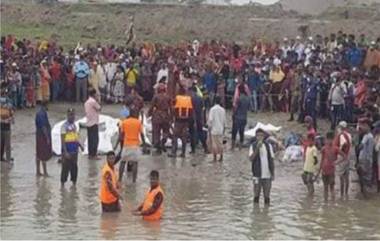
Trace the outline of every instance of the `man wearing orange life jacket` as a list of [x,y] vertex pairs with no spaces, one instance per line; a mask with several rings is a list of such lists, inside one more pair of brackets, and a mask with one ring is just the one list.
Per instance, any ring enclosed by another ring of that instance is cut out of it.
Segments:
[[180,138],[182,143],[182,152],[181,157],[185,157],[186,147],[187,140],[189,131],[189,122],[190,118],[193,118],[193,109],[192,100],[190,96],[186,94],[186,89],[180,88],[179,92],[175,99],[174,108],[174,113],[173,111],[175,117],[174,122],[174,130],[172,142],[172,153],[169,153],[168,157],[176,157],[177,148],[178,144],[178,138]]
[[337,160],[336,167],[336,172],[337,174],[340,178],[340,188],[342,198],[343,196],[344,195],[348,195],[349,183],[349,170],[350,164],[349,157],[350,151],[352,144],[352,138],[350,134],[347,130],[347,123],[344,121],[340,121],[337,127],[337,132],[336,136],[334,140],[334,145],[340,149],[345,155],[343,156],[338,156],[339,159]]
[[120,205],[119,201],[121,198],[119,191],[119,184],[118,179],[117,170],[114,165],[120,160],[120,156],[115,157],[115,152],[111,151],[107,153],[107,161],[102,169],[101,177],[100,198],[101,203],[103,212],[116,212],[120,211]]
[[134,212],[133,210],[133,214],[138,216],[142,216],[144,220],[149,221],[157,221],[161,219],[163,212],[163,201],[164,195],[163,191],[160,186],[159,181],[159,172],[155,170],[153,170],[150,174],[150,180],[151,186],[150,190],[146,193],[144,201]]
[[142,123],[138,118],[138,112],[131,108],[130,112],[130,116],[122,121],[119,128],[120,134],[120,142],[122,150],[122,160],[120,164],[119,177],[119,181],[122,181],[122,177],[125,169],[126,162],[128,161],[131,166],[132,172],[133,182],[136,182],[137,176],[138,162],[138,158],[141,153],[139,147],[140,149],[140,137],[142,142],[143,146],[145,146],[145,140],[143,132],[143,127]]

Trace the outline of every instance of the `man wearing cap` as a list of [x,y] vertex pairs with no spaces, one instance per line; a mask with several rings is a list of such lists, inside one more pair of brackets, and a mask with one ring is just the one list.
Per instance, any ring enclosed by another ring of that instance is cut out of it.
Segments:
[[[161,151],[165,151],[165,144],[167,139],[169,135],[169,131],[171,123],[170,121],[172,117],[171,108],[171,99],[166,91],[166,86],[164,83],[160,83],[157,88],[157,92],[154,96],[152,100],[151,106],[148,111],[148,116],[152,116],[153,145],[156,149],[158,154],[161,154]],[[162,131],[162,136],[160,135]]]
[[88,65],[85,61],[82,55],[75,57],[76,61],[75,65],[74,66],[75,82],[76,88],[76,101],[78,102],[82,101],[83,102],[87,99],[87,95],[88,77],[90,73],[90,70]]
[[375,141],[374,143],[374,138],[371,132],[370,125],[370,120],[367,118],[361,118],[358,123],[359,131],[363,136],[361,141],[358,147],[359,153],[356,165],[357,171],[359,178],[360,186],[362,194],[366,197],[367,195],[367,187],[371,186],[372,178],[372,167],[374,147]]
[[74,186],[76,184],[78,171],[78,164],[77,166],[79,147],[83,152],[83,147],[79,140],[79,134],[78,129],[75,123],[75,111],[72,107],[67,110],[67,119],[61,128],[62,165],[61,174],[61,183],[62,187],[63,187],[68,178],[69,172],[70,174],[71,180]]
[[340,190],[342,198],[343,196],[348,194],[349,184],[349,170],[350,164],[349,157],[352,144],[352,138],[347,128],[347,124],[345,121],[341,121],[338,126],[337,128],[336,135],[334,141],[334,146],[338,147],[340,151],[344,153],[345,155],[343,156],[339,155],[338,158],[336,165],[336,174],[339,176],[340,180]]

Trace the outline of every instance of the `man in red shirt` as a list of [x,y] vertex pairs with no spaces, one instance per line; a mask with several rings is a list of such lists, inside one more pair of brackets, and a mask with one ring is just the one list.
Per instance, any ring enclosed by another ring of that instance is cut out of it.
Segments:
[[332,132],[328,132],[326,136],[326,142],[321,151],[322,154],[320,171],[322,171],[322,177],[324,188],[324,198],[326,202],[328,199],[328,195],[329,189],[333,200],[335,196],[334,190],[335,180],[335,167],[338,159],[338,155],[344,155],[344,153],[340,151],[338,147],[333,144],[334,137],[334,133]]
[[51,84],[50,88],[52,91],[52,101],[56,101],[61,94],[63,88],[62,75],[62,67],[60,63],[59,64],[58,59],[55,58],[52,64],[49,69],[49,72],[52,80],[50,86]]

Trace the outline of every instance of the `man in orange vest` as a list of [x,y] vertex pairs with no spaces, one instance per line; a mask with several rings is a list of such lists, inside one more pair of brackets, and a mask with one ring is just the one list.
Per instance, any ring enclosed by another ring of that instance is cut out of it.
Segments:
[[120,205],[119,201],[121,198],[119,191],[119,185],[117,171],[115,165],[121,156],[115,157],[115,152],[111,151],[107,153],[107,161],[102,169],[101,177],[100,198],[101,203],[103,212],[116,212],[120,211]]
[[193,118],[193,109],[192,100],[190,96],[186,94],[186,90],[184,88],[180,88],[178,94],[175,99],[174,108],[173,112],[175,117],[174,122],[174,131],[172,141],[172,153],[167,154],[170,157],[176,157],[176,153],[178,144],[178,138],[180,138],[182,143],[182,152],[181,157],[185,157],[186,147],[187,140],[189,132],[189,123],[191,118]]
[[144,220],[149,221],[156,221],[161,219],[163,211],[163,201],[164,195],[163,191],[160,186],[159,181],[159,172],[155,170],[153,170],[150,174],[150,182],[151,186],[150,190],[146,193],[144,201],[134,212],[133,210],[133,214],[138,216],[142,216]]
[[141,153],[139,149],[140,145],[140,137],[144,147],[145,145],[145,140],[143,132],[143,127],[142,123],[138,118],[138,113],[135,109],[131,109],[130,116],[122,121],[119,129],[120,131],[120,142],[122,150],[122,160],[120,165],[119,176],[119,181],[122,181],[122,177],[125,169],[125,165],[128,160],[132,171],[133,182],[136,182],[137,176],[138,162],[138,158]]

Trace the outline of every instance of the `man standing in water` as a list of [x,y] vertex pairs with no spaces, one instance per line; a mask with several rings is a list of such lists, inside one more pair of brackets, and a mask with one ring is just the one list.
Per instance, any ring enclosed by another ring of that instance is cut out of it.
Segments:
[[140,136],[143,146],[145,146],[145,140],[143,130],[142,122],[138,118],[138,113],[135,109],[131,109],[130,116],[121,122],[120,132],[121,130],[120,136],[122,152],[122,156],[123,160],[121,161],[119,173],[119,180],[122,181],[122,177],[125,169],[126,161],[130,162],[132,171],[133,182],[136,182],[137,177],[138,165],[138,161],[140,153],[139,149],[140,147]]
[[153,170],[150,174],[150,182],[151,186],[150,190],[146,193],[144,201],[133,213],[135,215],[142,216],[143,220],[150,221],[157,221],[161,219],[163,212],[163,201],[164,195],[163,191],[160,186],[159,181],[159,172],[155,170]]
[[341,195],[343,198],[343,195],[348,195],[349,185],[349,173],[350,163],[349,159],[350,151],[352,143],[352,138],[350,134],[347,130],[347,124],[345,121],[341,121],[338,126],[337,128],[337,132],[336,136],[334,140],[334,145],[338,147],[344,154],[344,156],[338,156],[339,160],[337,161],[336,172],[340,179],[340,189]]
[[166,92],[166,87],[164,84],[160,83],[157,88],[157,92],[154,96],[152,100],[150,109],[148,111],[148,116],[152,116],[152,128],[153,144],[156,149],[158,154],[161,154],[162,151],[166,151],[165,144],[167,139],[169,135],[169,131],[171,122],[170,122],[172,114],[171,111],[171,100],[169,96]]
[[43,171],[45,176],[48,176],[47,170],[46,163],[52,156],[51,133],[51,128],[48,117],[47,110],[47,103],[48,102],[44,101],[39,103],[39,109],[37,113],[35,118],[36,130],[36,175],[41,177],[40,164],[42,162]]
[[226,113],[224,108],[220,106],[221,98],[218,96],[215,97],[215,102],[214,106],[210,109],[208,121],[208,126],[210,134],[210,138],[213,156],[214,156],[214,161],[218,160],[217,159],[217,155],[221,155],[220,156],[219,162],[223,160],[223,135],[225,130],[226,122]]
[[259,203],[260,194],[262,188],[264,195],[264,201],[265,205],[270,205],[270,193],[272,182],[274,179],[274,156],[273,149],[270,143],[265,140],[265,132],[261,129],[256,130],[256,136],[257,140],[251,146],[249,150],[249,158],[252,164],[252,171],[254,179],[254,202],[255,204]]
[[73,108],[69,108],[67,112],[67,121],[62,125],[61,132],[62,154],[61,182],[62,188],[67,180],[70,171],[71,180],[74,186],[77,180],[78,168],[77,162],[78,160],[78,150],[80,147],[83,152],[83,147],[79,141],[79,134],[77,128],[75,124],[75,111]]
[[181,139],[182,145],[182,152],[181,157],[185,157],[186,148],[187,140],[189,132],[189,121],[191,117],[192,119],[193,113],[193,108],[192,101],[190,96],[186,94],[186,90],[181,87],[178,94],[175,99],[174,110],[174,117],[175,115],[174,124],[174,130],[172,142],[172,152],[167,155],[170,157],[176,157],[176,155],[178,144],[178,139]]
[[99,113],[101,109],[101,107],[99,103],[98,102],[98,98],[97,93],[95,89],[90,89],[89,93],[89,97],[87,101],[86,101],[84,105],[86,116],[87,121],[88,145],[88,156],[90,160],[100,160],[97,156],[97,151],[99,140]]
[[100,199],[102,207],[102,212],[117,212],[121,210],[119,201],[121,197],[119,190],[120,186],[118,180],[117,170],[115,166],[121,156],[116,157],[114,151],[107,152],[107,161],[103,167],[101,175],[102,175],[100,191]]
[[358,173],[361,191],[364,197],[368,196],[367,195],[367,187],[371,185],[372,179],[372,167],[374,147],[375,141],[374,143],[374,138],[370,130],[370,121],[366,118],[359,121],[359,131],[364,135],[359,145],[359,153],[358,160],[356,164],[357,168],[357,173]]

